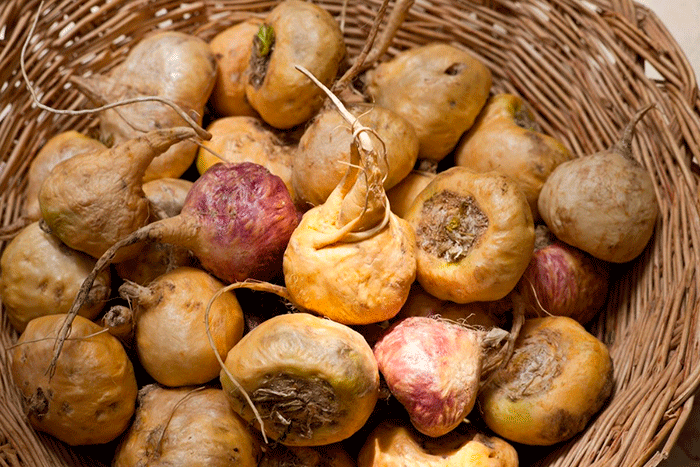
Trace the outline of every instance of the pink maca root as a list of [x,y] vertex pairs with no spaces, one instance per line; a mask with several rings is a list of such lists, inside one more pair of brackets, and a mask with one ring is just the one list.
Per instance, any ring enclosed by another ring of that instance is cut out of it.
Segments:
[[375,344],[374,351],[379,367],[391,392],[408,412],[415,427],[424,434],[436,437],[447,433],[456,427],[473,408],[481,374],[481,347],[479,333],[464,327],[429,317],[410,317],[396,323]]

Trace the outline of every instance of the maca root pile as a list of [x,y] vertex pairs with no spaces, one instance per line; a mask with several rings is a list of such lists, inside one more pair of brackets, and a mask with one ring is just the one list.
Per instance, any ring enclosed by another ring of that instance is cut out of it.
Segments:
[[518,465],[518,445],[554,446],[582,432],[605,404],[613,389],[613,362],[606,346],[585,327],[605,308],[611,264],[633,261],[649,242],[658,211],[647,170],[631,155],[631,138],[648,108],[639,111],[611,150],[591,155],[572,155],[565,142],[543,133],[529,104],[519,96],[494,92],[491,70],[473,52],[448,43],[430,43],[350,60],[339,20],[316,3],[288,0],[221,31],[208,42],[180,32],[154,33],[135,44],[130,55],[109,73],[71,81],[94,102],[118,106],[99,114],[99,133],[89,136],[64,128],[45,144],[30,166],[24,211],[28,225],[4,246],[0,263],[0,300],[19,338],[10,351],[12,374],[32,426],[70,445],[113,445],[112,465],[378,466]]

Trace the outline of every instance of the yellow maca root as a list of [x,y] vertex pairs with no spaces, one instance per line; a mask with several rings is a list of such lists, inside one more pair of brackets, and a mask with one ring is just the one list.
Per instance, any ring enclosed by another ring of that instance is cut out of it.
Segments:
[[513,355],[507,363],[495,371],[491,380],[482,390],[479,396],[479,405],[483,419],[489,428],[499,435],[514,442],[531,445],[548,446],[568,440],[583,430],[591,419],[602,407],[613,389],[613,363],[606,345],[591,334],[574,319],[562,316],[526,319],[515,342]]
[[[220,376],[222,386],[236,412],[271,438],[286,446],[318,446],[339,442],[350,437],[365,425],[378,400],[380,375],[372,350],[362,336],[348,326],[306,313],[285,313],[266,320],[243,337],[227,354]],[[253,412],[257,409],[259,417]]]
[[[4,311],[10,323],[17,331],[22,332],[31,320],[40,316],[67,313],[85,278],[91,271],[95,263],[95,259],[86,254],[69,248],[55,236],[42,230],[40,222],[34,221],[24,228],[5,247],[0,258],[0,298]],[[98,275],[89,290],[86,301],[77,313],[92,320],[100,314],[110,297],[112,280],[111,271],[105,270]]]
[[30,423],[39,431],[48,433],[71,446],[107,443],[117,438],[129,425],[134,412],[138,387],[133,366],[119,340],[97,324],[81,316],[75,316],[70,337],[65,343],[64,350],[57,362],[52,375],[46,375],[46,368],[52,357],[55,340],[66,317],[58,314],[43,316],[30,321],[16,344],[11,350],[12,376],[27,404],[26,408]]
[[573,158],[569,150],[558,140],[542,132],[527,102],[519,96],[501,93],[490,97],[474,124],[462,138],[455,150],[455,165],[467,167],[479,172],[496,170],[514,179],[526,197],[535,221],[541,220],[537,206],[539,194],[546,179],[558,165]]
[[415,243],[413,233],[407,225],[399,219],[391,218],[386,228],[361,242],[342,242],[320,247],[316,247],[316,241],[322,243],[328,234],[337,233],[337,227],[329,220],[337,211],[337,206],[330,205],[328,200],[325,204],[306,213],[290,240],[284,259],[285,284],[296,303],[304,308],[345,324],[366,324],[386,320],[396,315],[405,301],[415,276]]
[[533,253],[535,235],[532,215],[526,199],[514,180],[497,172],[478,173],[464,167],[453,167],[438,174],[415,199],[405,217],[416,233],[417,245],[417,280],[427,292],[439,298],[459,303],[500,300],[513,290],[528,265]]
[[399,217],[404,218],[410,207],[413,201],[417,196],[437,174],[432,172],[416,170],[412,170],[409,174],[404,177],[398,184],[387,190],[387,195],[390,202],[392,211]]
[[253,39],[260,27],[261,19],[254,17],[229,27],[214,36],[209,43],[217,61],[217,78],[209,101],[215,113],[221,117],[239,115],[256,116],[257,112],[251,107],[247,99],[245,90],[247,75],[246,71],[249,63],[252,49]]
[[306,122],[320,109],[323,103],[323,93],[294,69],[295,65],[300,64],[314,73],[321,82],[330,85],[335,78],[346,52],[343,34],[337,21],[327,10],[312,2],[297,0],[284,0],[270,11],[253,43],[253,50],[247,76],[246,95],[250,104],[268,124],[276,128],[287,129]]
[[386,320],[397,314],[407,297],[415,277],[415,238],[409,224],[392,213],[383,186],[383,176],[380,166],[380,143],[372,138],[368,129],[360,125],[335,96],[329,92],[329,96],[354,128],[355,137],[351,147],[351,163],[344,178],[325,202],[307,212],[292,235],[284,255],[283,270],[287,289],[295,304],[305,309],[345,324],[366,324]]
[[519,464],[517,450],[503,439],[493,436],[489,436],[468,425],[464,425],[444,436],[433,438],[420,434],[408,424],[395,420],[386,420],[378,425],[371,433],[362,447],[358,459],[358,467],[403,467],[408,465],[427,467],[463,467],[467,466],[492,467],[517,467]]
[[[153,379],[162,384],[173,387],[207,383],[218,376],[220,368],[213,350],[207,341],[207,330],[204,319],[205,306],[209,297],[224,284],[200,268],[179,267],[156,278],[145,287],[128,281],[119,288],[120,295],[131,303],[135,311],[135,335],[136,349],[141,365]],[[208,317],[209,331],[213,337],[219,354],[226,354],[242,337],[244,325],[243,312],[233,291],[219,296],[212,306]]]
[[465,51],[447,43],[432,43],[403,51],[390,60],[382,63],[367,73],[367,91],[376,104],[394,111],[411,122],[415,128],[420,142],[418,158],[437,163],[450,153],[463,133],[470,128],[488,98],[492,83],[492,76],[489,68]]

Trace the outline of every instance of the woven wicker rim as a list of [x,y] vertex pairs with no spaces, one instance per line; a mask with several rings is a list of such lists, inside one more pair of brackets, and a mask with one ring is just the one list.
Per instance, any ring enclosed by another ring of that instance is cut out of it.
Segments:
[[[615,390],[611,401],[580,437],[555,449],[537,465],[560,466],[655,466],[667,455],[689,415],[700,380],[698,329],[700,212],[698,196],[700,148],[700,101],[696,79],[685,56],[660,20],[650,10],[630,0],[500,0],[476,2],[441,0],[416,0],[383,59],[414,45],[443,40],[462,47],[487,64],[494,76],[494,91],[522,95],[533,107],[544,131],[560,139],[577,155],[586,155],[610,146],[635,110],[652,101],[657,106],[639,125],[633,145],[634,157],[648,169],[654,180],[661,212],[653,241],[640,258],[615,270],[616,279],[607,308],[591,329],[610,346],[615,365]],[[217,32],[252,15],[263,16],[277,1],[203,0],[186,3],[165,0],[105,1],[54,0],[45,2],[36,33],[26,55],[27,70],[44,103],[58,109],[84,109],[91,105],[66,83],[68,75],[105,71],[120,61],[138,38],[155,29],[178,29],[210,40]],[[20,74],[20,51],[40,2],[36,0],[8,0],[0,8],[0,225],[7,228],[21,217],[28,164],[51,135],[66,129],[88,131],[97,125],[97,118],[49,114],[35,107]],[[19,396],[11,381],[7,351],[0,353],[0,462],[13,466],[97,465],[83,450],[70,448],[32,430],[24,417]],[[380,0],[318,1],[342,22],[349,51],[355,57],[361,50]],[[3,348],[8,349],[18,338],[3,313],[1,336]]]

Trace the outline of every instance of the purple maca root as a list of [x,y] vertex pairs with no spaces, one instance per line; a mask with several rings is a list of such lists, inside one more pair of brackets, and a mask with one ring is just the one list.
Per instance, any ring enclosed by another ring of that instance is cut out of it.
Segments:
[[228,282],[242,281],[249,278],[264,280],[272,279],[281,272],[283,254],[292,232],[298,224],[300,216],[282,179],[272,174],[263,166],[249,162],[233,164],[216,164],[195,182],[185,201],[181,214],[191,218],[201,226],[196,241],[188,246],[200,260],[203,267],[216,276]]

